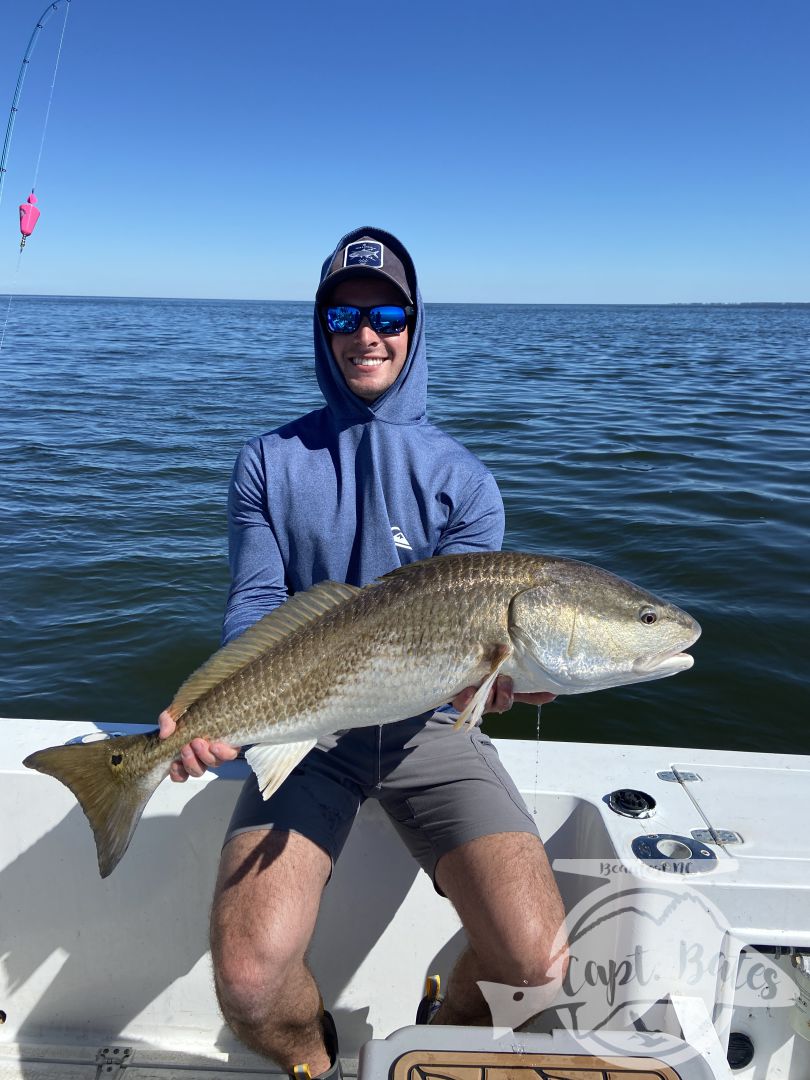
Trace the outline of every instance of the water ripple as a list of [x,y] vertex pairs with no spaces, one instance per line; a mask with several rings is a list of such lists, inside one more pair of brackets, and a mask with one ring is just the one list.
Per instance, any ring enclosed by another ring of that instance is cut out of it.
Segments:
[[[568,307],[430,305],[431,418],[484,458],[505,494],[508,548],[561,553],[598,563],[682,604],[704,624],[694,669],[676,679],[559,701],[543,712],[543,736],[570,740],[665,743],[809,752],[807,683],[810,507],[807,470],[810,463],[810,308],[799,306],[703,307]],[[6,715],[149,721],[168,700],[179,682],[216,645],[226,587],[225,494],[234,457],[244,439],[321,405],[310,357],[311,307],[307,304],[51,298],[15,298],[0,367],[0,546],[4,586],[0,648],[0,707]],[[494,733],[534,737],[535,714],[521,708],[488,724]]]

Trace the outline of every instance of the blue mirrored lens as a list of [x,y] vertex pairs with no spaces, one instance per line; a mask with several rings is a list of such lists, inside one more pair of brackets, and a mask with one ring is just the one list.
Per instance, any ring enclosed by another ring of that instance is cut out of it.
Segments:
[[327,308],[327,324],[330,332],[344,334],[355,332],[360,323],[362,315],[360,309],[352,306],[342,306]]
[[374,307],[369,312],[369,320],[372,327],[377,333],[387,334],[400,333],[406,326],[406,314],[402,307],[394,305]]
[[371,308],[361,308],[350,305],[328,307],[325,315],[329,332],[343,334],[355,333],[364,317],[368,317],[370,324],[376,333],[385,334],[398,334],[404,330],[407,322],[407,313],[403,307],[396,305],[384,305]]

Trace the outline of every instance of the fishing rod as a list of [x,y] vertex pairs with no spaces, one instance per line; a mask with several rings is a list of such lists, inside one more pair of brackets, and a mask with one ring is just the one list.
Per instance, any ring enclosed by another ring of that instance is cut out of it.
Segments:
[[2,151],[0,155],[0,205],[2,201],[6,172],[6,166],[23,86],[33,51],[39,36],[45,25],[63,1],[65,5],[65,13],[42,132],[31,192],[26,202],[20,205],[20,228],[21,236],[20,251],[13,283],[9,291],[8,303],[0,335],[0,352],[2,352],[9,320],[14,289],[26,240],[32,233],[40,214],[34,189],[36,185],[50,112],[71,0],[53,0],[41,14],[33,30],[21,63],[10,111]]
[[[1,204],[6,172],[6,164],[23,86],[32,54],[41,31],[62,2],[66,5],[64,22],[59,47],[60,55],[71,0],[54,0],[45,9],[39,18],[33,30],[21,63],[6,130],[2,153],[0,153],[0,202]],[[43,145],[48,119],[59,60],[58,54],[54,74],[42,138]],[[34,185],[35,187],[42,151],[41,143],[35,172]],[[23,243],[27,234],[23,232]],[[33,218],[35,224],[37,213]]]

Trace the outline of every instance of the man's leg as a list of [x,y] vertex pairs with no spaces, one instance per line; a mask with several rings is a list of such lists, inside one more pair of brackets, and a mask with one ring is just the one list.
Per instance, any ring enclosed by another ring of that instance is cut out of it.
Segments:
[[320,1016],[323,1010],[319,991],[304,959],[314,928],[322,893],[331,871],[331,859],[322,848],[298,833],[278,830],[254,830],[234,835],[223,850],[211,917],[211,946],[217,994],[225,1020],[243,1043],[289,1070],[295,1064],[307,1062],[314,1077],[327,1071],[330,1061],[324,1045]]
[[469,944],[451,973],[444,1002],[435,1017],[434,1023],[488,1025],[492,1023],[488,1006],[477,985],[479,979],[515,986],[537,987],[562,977],[568,962],[563,928],[565,911],[542,842],[533,834],[516,832],[487,835],[470,841],[445,854],[436,865],[435,877],[440,888],[453,903],[464,926]]

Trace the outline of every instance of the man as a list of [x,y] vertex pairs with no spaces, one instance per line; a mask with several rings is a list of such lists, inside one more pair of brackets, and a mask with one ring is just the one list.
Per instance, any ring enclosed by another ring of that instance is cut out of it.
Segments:
[[[450,977],[446,996],[431,1022],[487,1024],[491,1020],[477,980],[534,986],[548,982],[552,946],[565,914],[533,820],[488,739],[477,729],[467,734],[453,732],[453,715],[441,711],[393,724],[344,732],[322,739],[270,800],[263,802],[253,776],[245,784],[227,833],[213,905],[211,943],[219,1001],[228,1023],[244,1043],[288,1068],[307,1061],[313,1076],[340,1074],[334,1032],[304,957],[313,932],[321,896],[359,806],[366,796],[378,798],[411,851],[459,913],[470,943]],[[229,499],[231,586],[224,622],[226,642],[295,593],[327,578],[361,586],[404,563],[451,552],[500,549],[503,533],[503,504],[494,479],[478,459],[426,420],[427,371],[423,308],[412,260],[400,241],[379,229],[365,228],[347,234],[324,264],[316,299],[314,338],[317,378],[327,406],[247,443],[236,464]],[[172,778],[181,781],[236,756],[236,749],[196,738],[172,767]],[[488,711],[504,712],[514,701],[509,679],[500,678],[491,694]],[[551,694],[517,695],[533,704],[548,701]],[[474,691],[470,687],[452,703],[462,709]],[[163,737],[174,729],[167,713],[160,716]]]

